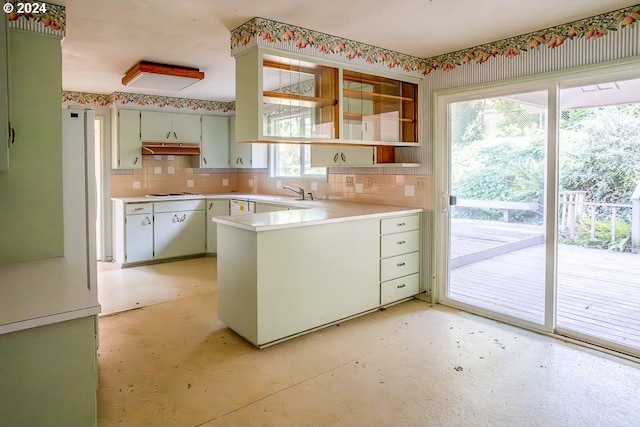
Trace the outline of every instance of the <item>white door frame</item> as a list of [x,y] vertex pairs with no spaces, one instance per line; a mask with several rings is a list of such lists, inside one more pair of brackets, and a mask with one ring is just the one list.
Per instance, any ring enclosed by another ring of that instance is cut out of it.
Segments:
[[[504,96],[520,93],[539,91],[548,91],[548,116],[557,116],[557,84],[546,81],[535,81],[527,80],[508,84],[492,85],[485,85],[475,88],[466,88],[436,92],[434,96],[434,202],[434,239],[433,258],[435,284],[434,289],[434,301],[496,319],[508,323],[539,331],[552,332],[555,321],[553,317],[555,301],[554,281],[555,268],[550,264],[550,260],[555,260],[555,232],[557,221],[552,218],[545,223],[547,237],[546,241],[545,298],[545,318],[544,326],[528,321],[449,299],[446,295],[446,289],[449,279],[449,270],[448,266],[450,222],[449,210],[451,154],[448,133],[449,127],[447,109],[449,103],[475,99]],[[546,167],[545,203],[545,214],[558,212],[555,208],[557,191],[552,191],[557,185],[554,168]],[[557,162],[557,135],[554,118],[553,125],[548,120],[547,151],[547,162]]]

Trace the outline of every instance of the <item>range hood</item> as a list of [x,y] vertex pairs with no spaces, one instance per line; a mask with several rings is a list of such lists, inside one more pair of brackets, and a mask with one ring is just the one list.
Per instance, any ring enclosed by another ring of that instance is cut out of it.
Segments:
[[200,144],[196,143],[165,142],[164,142],[142,142],[142,154],[145,155],[200,155]]

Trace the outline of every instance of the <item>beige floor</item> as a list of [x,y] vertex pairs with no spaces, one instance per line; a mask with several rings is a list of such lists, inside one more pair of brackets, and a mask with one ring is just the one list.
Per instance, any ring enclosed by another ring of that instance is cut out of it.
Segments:
[[[417,301],[410,301],[261,350],[254,348],[225,327],[216,317],[215,257],[153,266],[115,270],[107,265],[100,265],[101,304],[117,309],[146,307],[100,318],[99,381],[98,400],[100,425],[152,425],[171,426],[302,425],[531,426],[640,426],[640,365],[550,338],[444,307]],[[151,296],[159,288],[159,296]]]

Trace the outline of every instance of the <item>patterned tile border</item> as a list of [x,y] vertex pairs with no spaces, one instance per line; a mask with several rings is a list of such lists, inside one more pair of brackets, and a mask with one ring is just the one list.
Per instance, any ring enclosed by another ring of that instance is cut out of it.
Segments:
[[450,70],[468,63],[481,63],[497,56],[514,57],[533,49],[544,48],[558,48],[567,41],[582,38],[588,39],[605,37],[609,32],[632,26],[640,19],[640,3],[633,6],[550,28],[430,58],[420,58],[347,39],[268,19],[256,17],[235,29],[230,34],[232,57],[254,46],[266,46],[317,57],[326,57],[333,60],[401,72],[413,75],[425,75],[434,70]]
[[235,103],[231,102],[223,102],[159,96],[117,92],[108,95],[68,91],[62,91],[62,103],[91,104],[101,106],[107,106],[113,104],[119,106],[132,106],[175,109],[185,110],[211,112],[231,112],[235,110]]
[[[3,5],[9,4],[13,5],[11,13],[4,13],[9,23],[9,27],[29,31],[36,32],[61,38],[65,37],[66,15],[66,7],[40,1],[36,2],[28,2],[20,0],[3,0]],[[31,9],[34,3],[38,5],[44,5],[45,10],[44,13],[32,13]],[[18,6],[21,2],[25,6]],[[26,13],[27,9],[31,13]]]

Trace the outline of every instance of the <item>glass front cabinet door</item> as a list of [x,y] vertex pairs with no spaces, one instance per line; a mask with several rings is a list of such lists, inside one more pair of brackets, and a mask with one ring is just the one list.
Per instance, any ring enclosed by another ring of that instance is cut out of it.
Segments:
[[337,69],[308,62],[270,55],[265,55],[263,59],[262,79],[263,83],[263,135],[267,137],[292,138],[332,139],[337,138],[337,114],[338,98]]
[[345,70],[343,70],[343,139],[348,140],[376,141],[385,142],[417,142],[417,97],[418,85],[388,78]]

